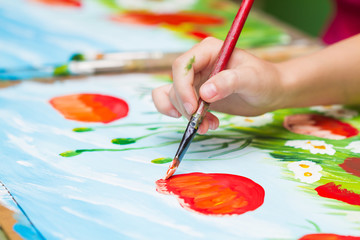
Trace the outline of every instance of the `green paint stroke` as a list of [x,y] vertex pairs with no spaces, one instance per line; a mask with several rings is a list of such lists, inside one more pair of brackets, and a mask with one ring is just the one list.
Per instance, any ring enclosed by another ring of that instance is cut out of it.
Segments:
[[56,66],[53,72],[53,76],[69,76],[70,74],[70,70],[69,72],[68,66],[67,64],[63,64],[65,65]]
[[151,160],[152,163],[157,164],[162,164],[171,162],[173,159],[168,157],[161,157],[163,158],[158,158]]
[[310,220],[306,219],[306,221],[310,223],[310,224],[314,226],[317,232],[317,233],[321,233],[321,230],[319,226],[314,222]]
[[168,131],[163,131],[155,132],[142,136],[135,138],[116,138],[111,141],[113,144],[124,145],[135,143],[139,140],[155,135],[157,135],[163,133],[173,132],[173,130],[166,130]]
[[111,141],[113,144],[124,145],[135,143],[136,143],[137,139],[135,138],[115,138],[117,139],[112,139],[112,141]]
[[86,59],[84,55],[80,53],[76,53],[74,54],[70,57],[70,61],[85,61]]
[[[172,128],[183,127],[184,124],[183,123],[163,122],[158,122],[156,123],[138,123],[122,124],[114,125],[98,126],[94,126],[90,128],[86,127],[78,127],[73,129],[73,131],[77,132],[94,131],[100,129],[118,128],[129,127],[149,127],[148,130],[156,130],[156,128]],[[150,126],[154,126],[155,127],[150,127]]]
[[186,74],[190,71],[192,67],[195,62],[195,56],[193,56],[189,61],[186,66],[185,68],[186,72]]
[[59,154],[60,156],[65,157],[71,157],[79,155],[85,152],[119,152],[123,151],[136,150],[149,149],[154,148],[167,146],[173,144],[181,142],[178,140],[176,141],[171,141],[163,143],[156,145],[141,147],[128,148],[118,149],[80,149],[67,151]]
[[94,129],[93,128],[81,127],[77,127],[79,128],[74,128],[73,131],[76,132],[85,132],[94,131]]

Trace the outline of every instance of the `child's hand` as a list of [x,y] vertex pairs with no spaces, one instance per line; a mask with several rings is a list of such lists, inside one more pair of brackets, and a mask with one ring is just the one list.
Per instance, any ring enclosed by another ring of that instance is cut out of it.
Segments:
[[[153,90],[153,100],[158,111],[166,115],[174,117],[179,117],[183,115],[189,118],[197,109],[199,95],[206,102],[211,103],[210,108],[212,110],[236,115],[251,116],[259,115],[282,107],[285,98],[280,70],[278,65],[261,60],[241,50],[237,49],[234,51],[225,70],[210,79],[208,79],[220,49],[222,45],[222,41],[212,38],[207,38],[177,59],[173,65],[173,84],[163,86]],[[205,133],[209,129],[216,129],[219,124],[218,118],[208,112],[199,129],[199,133]]]

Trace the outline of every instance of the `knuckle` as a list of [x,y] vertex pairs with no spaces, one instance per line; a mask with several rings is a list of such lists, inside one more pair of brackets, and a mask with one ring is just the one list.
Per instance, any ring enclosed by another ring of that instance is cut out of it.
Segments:
[[184,59],[183,55],[181,56],[180,56],[173,61],[172,68],[173,71],[180,68],[182,66],[183,62],[183,57]]
[[213,44],[218,42],[221,41],[213,37],[206,37],[205,39],[201,41],[201,43],[206,44]]

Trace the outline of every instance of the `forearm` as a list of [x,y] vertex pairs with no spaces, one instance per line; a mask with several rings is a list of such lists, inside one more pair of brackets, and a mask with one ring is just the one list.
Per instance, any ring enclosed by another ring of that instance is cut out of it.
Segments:
[[313,54],[278,64],[279,71],[283,80],[284,88],[284,107],[301,107],[315,105],[338,104],[360,104],[360,34],[356,36],[333,45]]

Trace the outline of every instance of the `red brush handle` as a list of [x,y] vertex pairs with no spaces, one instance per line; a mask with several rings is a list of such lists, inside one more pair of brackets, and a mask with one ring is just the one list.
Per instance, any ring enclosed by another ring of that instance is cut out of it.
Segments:
[[235,17],[231,27],[224,42],[220,51],[216,62],[215,63],[214,68],[211,73],[209,77],[209,78],[213,76],[221,71],[225,68],[234,49],[238,39],[251,8],[254,1],[255,0],[243,0],[238,11],[236,16]]
[[[235,17],[231,27],[223,44],[216,61],[213,69],[209,77],[210,78],[225,69],[225,68],[234,49],[245,22],[252,6],[254,0],[243,0],[240,6],[237,14]],[[194,121],[196,121],[196,128],[201,124],[202,120],[206,113],[209,107],[209,103],[205,102],[200,97],[198,108],[193,117],[195,117]]]

